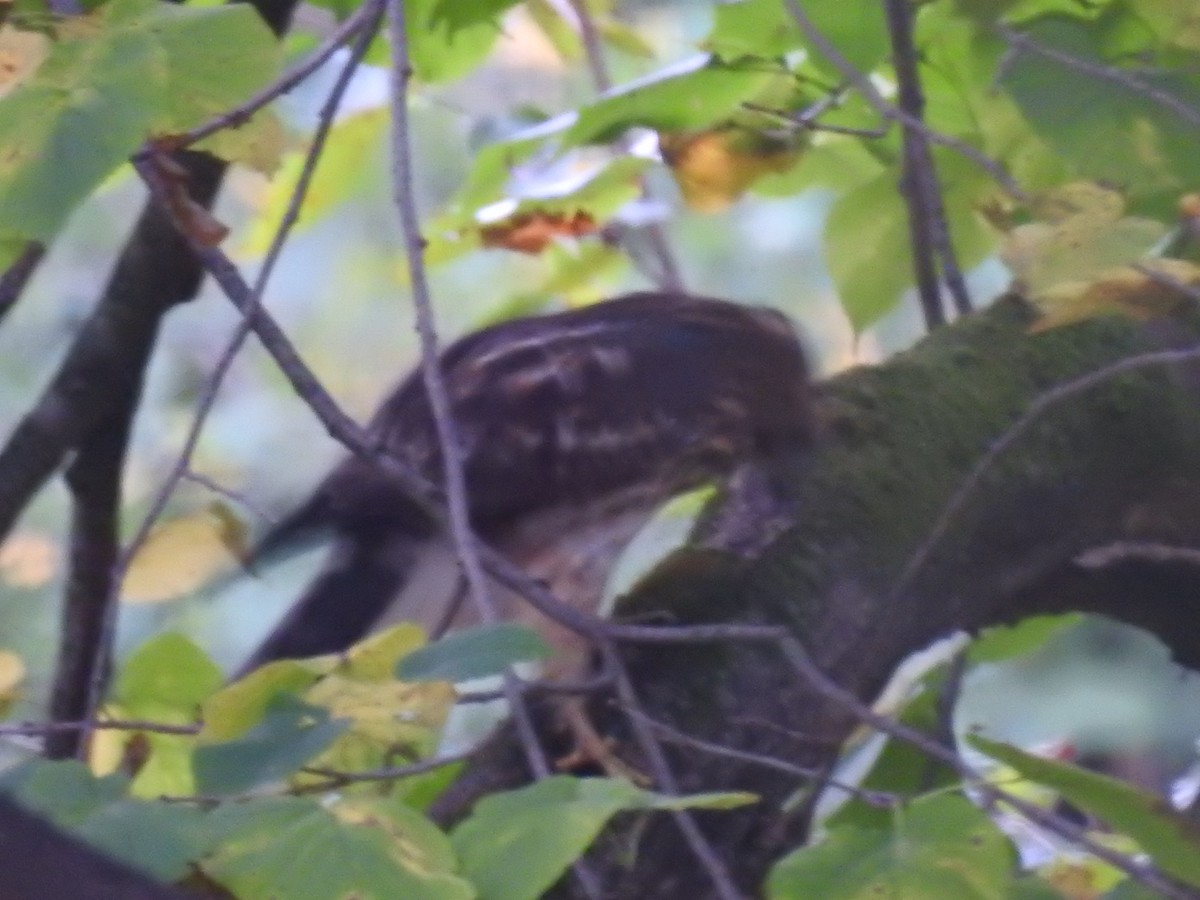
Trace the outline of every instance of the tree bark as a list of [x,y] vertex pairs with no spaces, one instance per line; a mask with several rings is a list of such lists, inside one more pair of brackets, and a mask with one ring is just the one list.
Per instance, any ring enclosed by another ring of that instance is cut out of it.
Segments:
[[[1034,314],[1020,299],[1006,296],[985,312],[962,320],[881,366],[851,370],[821,386],[820,403],[825,435],[810,457],[785,464],[791,513],[785,531],[752,558],[713,547],[701,527],[695,547],[677,553],[619,606],[621,616],[667,615],[674,624],[723,622],[783,625],[796,636],[827,675],[865,701],[874,700],[903,659],[948,635],[1069,609],[1101,613],[1154,631],[1184,665],[1200,666],[1200,555],[1181,548],[1200,547],[1200,366],[1149,366],[1109,379],[1049,406],[977,479],[940,540],[927,546],[932,526],[984,453],[1047,390],[1132,355],[1200,341],[1200,323],[1177,320],[1141,325],[1122,318],[1100,319],[1032,335]],[[819,770],[832,765],[857,720],[802,679],[766,643],[730,643],[624,648],[649,715],[697,738]],[[763,799],[745,810],[697,815],[716,849],[747,893],[755,893],[774,859],[803,840],[808,822],[784,811],[784,801],[804,786],[795,776],[689,749],[668,748],[685,791],[750,790]],[[615,897],[708,896],[711,888],[670,821],[617,821],[592,856]],[[506,735],[462,785],[512,783],[524,778]],[[628,747],[619,713],[597,698],[592,714]],[[441,809],[463,811],[471,801],[461,792]]]

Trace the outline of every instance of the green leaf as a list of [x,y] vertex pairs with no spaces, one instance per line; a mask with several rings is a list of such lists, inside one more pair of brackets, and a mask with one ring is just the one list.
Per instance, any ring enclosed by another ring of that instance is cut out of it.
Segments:
[[39,71],[0,101],[0,236],[47,240],[57,232],[70,212],[145,138],[160,106],[165,102],[168,78],[165,54],[149,34],[116,28],[110,20],[130,3],[116,0],[98,14],[99,37],[91,41],[80,38],[57,41]]
[[11,794],[18,802],[44,815],[61,826],[68,827],[78,824],[100,809],[123,798],[129,785],[129,778],[117,774],[96,778],[82,762],[71,760],[57,761],[31,760],[14,767],[0,775],[0,791]]
[[508,622],[466,629],[454,633],[432,644],[417,649],[400,660],[396,667],[396,676],[405,681],[460,681],[501,673],[518,662],[541,660],[550,657],[551,650],[537,633],[527,627]]
[[170,132],[188,130],[248,99],[259,89],[265,86],[279,73],[282,63],[282,49],[256,9],[246,4],[228,4],[211,7],[201,7],[153,3],[152,12],[139,22],[156,40],[168,59],[166,103],[155,124],[156,128]]
[[[804,0],[803,8],[817,30],[858,70],[868,72],[875,68],[887,55],[890,45],[885,23],[882,4],[866,3],[846,3],[842,0]],[[844,78],[840,68],[827,59],[818,48],[810,45],[814,64],[839,82]]]
[[[798,26],[780,0],[744,0],[716,6],[714,25],[705,45],[725,60],[746,57],[775,58],[806,46],[806,42]],[[853,65],[861,71],[870,71],[882,60],[889,46],[882,13],[878,4],[848,4],[840,0],[805,0],[803,8],[817,30]],[[825,75],[834,75],[839,82],[843,77],[840,71],[812,45],[810,59]]]
[[1164,798],[1119,780],[1061,762],[1032,755],[1010,745],[969,734],[967,740],[974,748],[1011,767],[1030,780],[1054,789],[1073,804],[1134,839],[1162,870],[1194,886],[1200,886],[1200,825],[1172,808]]
[[1192,0],[1140,0],[1135,7],[1137,14],[1153,32],[1158,40],[1166,44],[1194,51],[1200,51],[1200,14]]
[[192,755],[197,742],[193,735],[173,735],[148,732],[133,732],[144,740],[147,751],[145,761],[138,769],[130,790],[131,794],[141,798],[152,799],[164,796],[181,796],[194,794],[196,789],[192,763]]
[[256,12],[243,4],[198,8],[140,0],[112,0],[70,29],[64,29],[41,67],[0,102],[0,236],[48,239],[59,229],[73,208],[151,133],[185,130],[245,99],[279,70],[279,47]]
[[[444,81],[464,75],[478,64],[490,51],[500,33],[499,25],[491,15],[477,16],[472,10],[478,3],[448,3],[443,0],[406,0],[405,8],[410,60],[417,78],[426,82]],[[460,14],[448,15],[451,5],[465,8]],[[492,7],[497,0],[486,0],[485,6]]]
[[743,0],[743,2],[723,3],[715,7],[713,27],[705,42],[705,47],[726,60],[736,60],[745,56],[768,57],[779,57],[803,45],[803,39],[798,28],[779,0]]
[[767,881],[767,896],[773,900],[799,900],[886,897],[896,900],[1001,900],[1008,897],[1015,860],[1009,840],[984,813],[960,796],[938,795],[917,800],[896,813],[892,829],[834,828],[820,845],[798,849],[781,860],[773,869]]
[[638,126],[665,131],[679,131],[706,127],[725,120],[740,110],[741,104],[756,97],[776,79],[785,76],[781,69],[758,62],[744,63],[724,63],[715,59],[693,58],[661,71],[650,78],[629,84],[580,109],[576,121],[563,136],[564,146],[608,142],[620,137],[627,129]]
[[460,0],[437,0],[431,12],[430,20],[435,26],[444,23],[450,35],[470,26],[485,23],[495,25],[502,14],[516,4],[520,0],[474,0],[467,2]]
[[[384,109],[371,109],[336,122],[330,131],[301,209],[297,230],[306,230],[340,204],[362,194],[374,183],[375,168],[368,162],[383,151],[388,119]],[[306,149],[287,153],[267,189],[265,201],[259,209],[240,249],[246,253],[261,254],[266,252],[287,209],[292,201],[298,181],[303,171],[307,153]]]
[[[844,308],[856,330],[864,329],[892,310],[915,283],[906,203],[896,187],[900,177],[898,169],[888,168],[844,194],[834,205],[825,225],[824,240],[827,262]],[[985,223],[978,210],[997,190],[987,174],[961,155],[938,149],[932,152],[945,212],[946,227],[960,268],[965,271],[982,261],[994,249],[998,235]]]
[[420,815],[398,803],[381,797],[339,804],[331,811],[315,801],[276,797],[272,800],[230,805],[213,813],[214,825],[226,835],[219,851],[202,864],[206,874],[244,900],[327,900],[352,897],[362,900],[390,900],[399,896],[419,900],[468,900],[476,895],[474,889],[454,872],[454,859],[444,835]]
[[260,723],[240,738],[226,743],[199,746],[194,752],[193,763],[198,791],[210,794],[232,794],[244,792],[258,785],[279,781],[297,770],[331,745],[349,726],[349,721],[331,720],[326,710],[307,704],[292,696],[284,694],[277,697]]
[[148,708],[172,708],[194,717],[205,699],[220,687],[224,679],[222,672],[198,647],[181,634],[168,632],[149,640],[132,654],[121,670],[116,682],[115,699],[126,709],[136,713]]
[[1005,58],[1007,46],[996,32],[992,17],[981,23],[972,21],[960,8],[941,5],[923,9],[917,21],[917,39],[923,64],[921,74],[928,120],[937,123],[937,130],[965,141],[1001,166],[1025,190],[1032,193],[1058,185],[1067,175],[1060,156],[1032,129],[1010,96],[993,88],[996,70]]
[[1006,896],[1007,900],[1063,900],[1064,894],[1058,890],[1046,881],[1031,875],[1028,875],[1015,879]]
[[800,163],[787,172],[766,175],[752,187],[753,193],[764,196],[785,196],[795,194],[807,189],[821,187],[844,192],[859,186],[884,171],[885,167],[860,139],[838,135],[824,136],[803,152]]
[[835,202],[826,222],[823,239],[827,264],[845,310],[856,331],[861,331],[894,308],[903,294],[914,282],[909,241],[906,208],[896,188],[898,173],[890,168],[846,193]]
[[105,807],[78,825],[75,833],[98,849],[164,881],[177,881],[187,874],[190,862],[203,854],[211,845],[202,813],[196,806],[126,800]]
[[463,870],[487,900],[527,900],[541,896],[587,848],[615,813],[632,809],[727,808],[754,801],[752,794],[715,794],[692,797],[666,797],[645,791],[619,779],[580,779],[557,775],[519,790],[489,795],[477,804],[470,817],[454,830],[450,839],[462,863]]
[[[1175,193],[1200,180],[1200,160],[1195,152],[1196,123],[1185,120],[1176,107],[1200,108],[1200,78],[1176,73],[1135,75],[1136,86],[1104,78],[1031,52],[1020,53],[1004,71],[1000,84],[1010,93],[1034,128],[1057,150],[1078,175],[1118,186],[1135,199]],[[1026,34],[1040,44],[1092,66],[1110,66],[1097,43],[1096,29],[1064,19],[1035,21]]]
[[972,663],[997,662],[1019,657],[1038,650],[1052,637],[1069,628],[1076,626],[1082,620],[1080,613],[1051,616],[1035,616],[1010,626],[998,626],[986,629],[969,647],[968,656]]
[[177,880],[186,874],[188,862],[203,854],[213,843],[201,811],[192,806],[134,801],[126,797],[129,779],[118,775],[95,778],[82,763],[74,761],[53,762],[37,760],[21,765],[6,773],[0,781],[0,789],[12,794],[15,800],[103,851],[152,876],[168,881]]
[[[1103,900],[1161,900],[1162,894],[1158,891],[1136,882],[1131,877],[1123,881],[1112,890],[1102,894]],[[1050,900],[1057,900],[1063,896],[1056,892]],[[1017,898],[1017,900],[1024,900],[1024,898]]]
[[225,687],[207,699],[203,706],[203,728],[200,738],[209,742],[228,740],[242,735],[261,721],[274,700],[281,694],[297,695],[315,683],[320,676],[309,663],[292,660],[280,660],[258,668],[245,677]]
[[[178,633],[165,633],[146,642],[132,654],[119,673],[108,710],[116,717],[185,725],[195,723],[204,700],[222,685],[224,675],[199,648]],[[92,744],[93,761],[103,767],[116,767],[132,740],[141,741],[145,761],[139,766],[131,788],[133,795],[141,797],[192,794],[195,790],[191,758],[196,739],[195,735],[109,730],[98,734]]]
[[[926,754],[906,741],[887,738],[865,778],[861,779],[860,786],[864,789],[898,797],[906,797],[960,783],[961,777],[947,766],[933,760]],[[929,735],[938,735],[941,727],[938,705],[948,668],[943,664],[922,679],[920,689],[904,708],[899,717],[900,723]],[[876,828],[889,828],[894,816],[893,810],[870,804],[858,797],[850,797],[828,820],[829,827],[849,826]],[[857,748],[859,753],[873,752],[869,742]],[[853,768],[852,756],[846,768]]]
[[[342,771],[361,771],[391,764],[400,755],[414,759],[425,758],[436,749],[446,715],[454,703],[453,686],[446,682],[409,683],[397,681],[391,673],[394,660],[385,679],[370,680],[348,677],[339,671],[326,677],[306,693],[306,701],[329,711],[333,718],[349,723],[348,729],[325,751],[312,761],[311,765]],[[308,777],[302,774],[297,778],[302,781]]]

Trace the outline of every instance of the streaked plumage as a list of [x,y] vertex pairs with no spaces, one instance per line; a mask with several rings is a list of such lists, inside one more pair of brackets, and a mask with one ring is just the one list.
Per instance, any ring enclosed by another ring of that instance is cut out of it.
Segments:
[[[461,439],[472,520],[477,532],[544,580],[565,600],[589,609],[596,606],[612,559],[658,505],[673,494],[728,473],[739,463],[781,447],[807,444],[811,437],[806,368],[796,335],[782,315],[723,301],[641,292],[578,310],[499,324],[463,338],[444,351],[442,365]],[[349,457],[334,469],[309,500],[265,538],[259,550],[267,552],[311,529],[329,529],[335,537],[329,563],[250,662],[339,651],[375,627],[438,536],[432,522],[371,462]],[[441,480],[441,459],[432,416],[419,373],[414,372],[386,399],[370,423],[371,432],[430,480]],[[417,620],[432,625],[444,600],[431,600],[426,586],[419,597],[401,600]]]

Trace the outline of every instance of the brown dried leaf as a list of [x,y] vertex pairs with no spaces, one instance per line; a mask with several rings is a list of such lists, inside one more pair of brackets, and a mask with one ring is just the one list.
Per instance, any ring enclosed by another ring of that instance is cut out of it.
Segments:
[[539,210],[521,213],[501,222],[483,227],[479,231],[483,246],[508,249],[528,254],[539,254],[554,241],[565,238],[576,239],[598,231],[598,227],[592,215],[584,210],[577,210],[569,214]]
[[[214,247],[220,244],[229,233],[229,228],[219,221],[210,211],[194,201],[189,194],[186,171],[168,156],[162,153],[155,153],[151,158],[165,192],[164,201],[177,226],[189,237],[204,247]],[[162,148],[169,147],[172,138],[168,136],[158,140],[157,145]]]

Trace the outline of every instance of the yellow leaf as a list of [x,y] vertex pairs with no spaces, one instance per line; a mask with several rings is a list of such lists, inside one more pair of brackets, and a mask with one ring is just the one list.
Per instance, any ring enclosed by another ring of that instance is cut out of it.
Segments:
[[800,151],[775,141],[767,140],[755,132],[740,128],[724,127],[706,131],[683,133],[663,133],[659,135],[660,150],[664,160],[671,169],[686,204],[697,212],[712,213],[724,210],[740,197],[752,184],[763,176],[788,170],[800,160]]
[[[310,689],[304,698],[309,702],[328,709],[333,718],[352,720],[351,727],[311,764],[341,771],[361,771],[429,755],[436,747],[447,716],[455,701],[453,686],[443,682],[408,684],[394,680],[370,682],[334,674],[324,679]],[[299,775],[296,780],[299,784],[311,781],[313,776]]]
[[223,129],[201,142],[199,147],[229,161],[240,163],[257,172],[270,176],[280,168],[287,140],[284,128],[278,117],[271,110],[263,110],[256,114],[246,123],[237,127]]
[[280,693],[298,693],[306,689],[337,664],[335,657],[323,657],[316,660],[282,660],[262,666],[241,679],[223,688],[204,702],[202,713],[203,728],[200,736],[201,742],[220,742],[235,739],[261,721],[271,700]]
[[1095,220],[1114,221],[1120,218],[1126,208],[1124,198],[1118,190],[1093,182],[1072,182],[1056,188],[1037,198],[1033,206],[1034,215],[1039,220],[1051,223],[1060,223],[1082,216]]
[[331,675],[313,686],[306,694],[305,700],[329,710],[333,718],[348,718],[354,722],[353,731],[386,743],[394,743],[409,739],[417,732],[440,729],[455,697],[453,686],[444,682],[407,683],[394,680],[386,682],[369,682]]
[[338,673],[357,679],[371,681],[394,680],[394,669],[400,659],[426,643],[426,636],[422,628],[411,623],[401,623],[395,626],[369,636],[350,649],[345,662]]
[[[1090,281],[1063,282],[1040,294],[1035,301],[1044,314],[1030,329],[1035,333],[1101,315],[1121,313],[1142,321],[1169,314],[1188,301],[1187,297],[1176,287],[1129,265],[1101,272]],[[1142,267],[1157,272],[1172,282],[1191,287],[1200,286],[1200,266],[1184,260],[1168,259],[1154,259],[1146,262]]]
[[38,587],[47,583],[54,574],[57,563],[57,546],[48,536],[32,532],[14,534],[0,548],[0,576],[10,584],[19,587]]
[[1039,869],[1038,874],[1051,885],[1067,900],[1095,900],[1107,894],[1125,878],[1124,873],[1093,857],[1078,859],[1066,857],[1057,857],[1049,864]]
[[126,601],[138,603],[154,603],[174,599],[195,590],[215,575],[245,558],[247,526],[223,503],[213,503],[200,513],[168,521],[154,530],[133,560],[127,572],[122,589],[122,596]]
[[1143,257],[1168,231],[1167,226],[1154,220],[1123,216],[1124,200],[1117,192],[1088,183],[1074,183],[1050,193],[1034,206],[1040,221],[1014,228],[1001,250],[1001,257],[1016,278],[1016,288],[1036,303],[1057,286],[1075,282],[1089,282],[1102,272],[1131,263]]
[[22,658],[11,651],[0,650],[0,716],[6,715],[12,705],[20,696],[20,687],[27,673]]
[[[93,774],[100,778],[119,770],[124,759],[126,746],[131,733],[117,729],[98,729],[93,732],[88,748],[87,763]],[[129,718],[128,711],[114,704],[106,704],[101,711],[100,718],[121,720]]]

